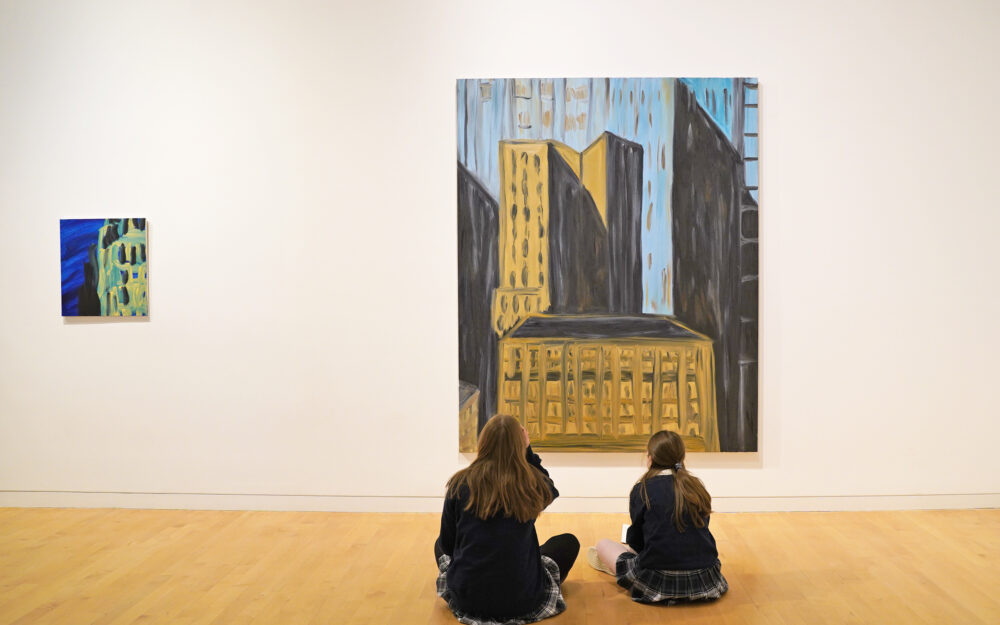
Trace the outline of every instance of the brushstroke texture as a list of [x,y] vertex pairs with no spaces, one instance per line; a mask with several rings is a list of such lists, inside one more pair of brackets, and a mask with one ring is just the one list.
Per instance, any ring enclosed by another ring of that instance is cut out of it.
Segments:
[[609,244],[606,227],[593,200],[574,171],[554,148],[549,146],[549,233],[548,237],[551,279],[551,312],[561,314],[608,311],[610,291],[609,270]]
[[713,388],[714,363],[711,339],[669,318],[644,315],[560,315],[529,317],[500,341],[501,361],[500,410],[519,418],[532,436],[533,445],[540,449],[571,450],[603,450],[642,449],[651,433],[665,428],[681,434],[688,449],[700,451],[719,451]]
[[741,156],[697,103],[693,92],[682,85],[677,90],[673,211],[673,233],[675,256],[675,316],[682,322],[714,338],[716,361],[716,398],[722,449],[728,451],[752,451],[756,449],[756,433],[751,437],[740,437],[740,380],[739,353],[742,309],[756,309],[756,292],[754,283],[752,303],[745,300],[750,290],[741,291],[740,247],[741,199],[743,194]]
[[[62,279],[62,316],[94,315],[99,314],[99,304],[96,289],[96,256],[95,252],[98,241],[98,232],[105,223],[105,219],[62,219],[60,224],[61,269]],[[93,256],[93,264],[87,263]],[[97,303],[96,313],[93,307]]]
[[497,336],[492,330],[490,303],[498,284],[498,205],[485,188],[459,162],[458,167],[458,250],[459,264],[458,289],[459,311],[459,379],[469,385],[466,398],[459,400],[463,405],[475,389],[479,389],[476,416],[479,428],[495,412],[496,398]]
[[68,219],[60,221],[62,288],[62,316],[148,316],[147,281],[146,220],[141,218],[123,218],[119,219]]
[[[491,323],[496,337],[509,340],[511,331],[540,314],[618,313],[675,316],[715,341],[711,362],[713,421],[716,397],[728,416],[718,424],[724,450],[756,450],[757,214],[758,143],[756,78],[553,78],[549,79],[471,79],[458,81],[458,161],[499,203],[498,240],[499,286],[492,295]],[[506,356],[499,354],[501,371]]]

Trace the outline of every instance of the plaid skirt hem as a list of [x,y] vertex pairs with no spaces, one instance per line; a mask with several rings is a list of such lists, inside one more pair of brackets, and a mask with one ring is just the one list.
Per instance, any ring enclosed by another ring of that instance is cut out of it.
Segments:
[[447,602],[450,609],[459,622],[465,625],[525,625],[558,615],[566,610],[566,605],[560,589],[560,576],[558,565],[548,556],[542,555],[541,559],[545,576],[545,598],[542,604],[530,613],[522,616],[503,620],[494,620],[464,613],[454,605],[453,596],[447,585],[447,573],[451,560],[450,556],[444,554],[438,560],[439,573],[436,584],[437,594]]
[[632,600],[641,603],[663,603],[670,604],[695,601],[709,601],[719,599],[728,589],[728,583],[721,572],[721,562],[717,560],[712,567],[695,570],[681,570],[675,571],[642,569],[638,564],[638,558],[635,553],[627,552],[619,556],[616,562],[616,576],[618,585],[630,591]]

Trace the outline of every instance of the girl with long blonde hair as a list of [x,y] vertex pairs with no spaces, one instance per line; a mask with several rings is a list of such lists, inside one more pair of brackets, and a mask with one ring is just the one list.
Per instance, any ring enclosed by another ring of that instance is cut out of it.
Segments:
[[539,458],[531,449],[528,434],[515,417],[497,414],[487,422],[480,434],[476,459],[466,468],[455,473],[448,481],[439,537],[434,545],[439,571],[437,591],[460,621],[472,625],[500,622],[530,623],[561,613],[566,608],[560,587],[579,553],[579,541],[571,534],[560,534],[539,545],[533,521],[559,494]]

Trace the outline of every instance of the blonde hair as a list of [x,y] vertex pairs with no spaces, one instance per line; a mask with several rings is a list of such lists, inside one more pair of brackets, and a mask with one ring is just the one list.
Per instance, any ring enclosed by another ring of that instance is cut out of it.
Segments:
[[499,513],[513,517],[522,522],[534,520],[552,502],[552,494],[548,478],[526,461],[526,442],[520,423],[516,418],[506,415],[496,415],[487,422],[479,436],[477,458],[466,468],[455,473],[447,483],[448,497],[457,497],[461,487],[466,486],[470,492],[465,510],[471,510],[480,519],[488,519]]

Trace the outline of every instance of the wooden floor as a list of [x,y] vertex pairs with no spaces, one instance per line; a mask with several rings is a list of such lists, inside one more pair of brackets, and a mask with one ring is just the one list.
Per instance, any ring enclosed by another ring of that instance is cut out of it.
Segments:
[[[340,624],[451,624],[456,622],[434,591],[435,572],[431,546],[438,530],[436,514],[357,514],[337,513],[102,510],[0,509],[0,624],[183,624],[187,623]],[[578,560],[563,587],[569,610],[545,623],[618,625],[652,623],[953,624],[1000,623],[1000,510],[835,513],[715,514],[712,523],[730,590],[718,603],[655,608],[632,603],[611,579]],[[592,514],[544,514],[537,523],[540,539],[565,531],[575,532],[584,545],[619,534],[624,515]]]

